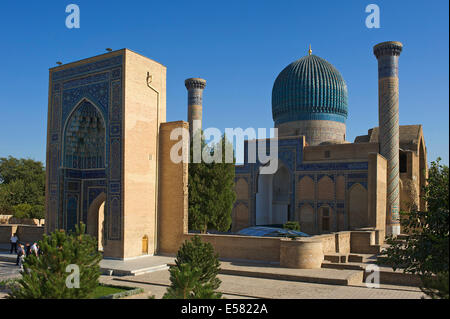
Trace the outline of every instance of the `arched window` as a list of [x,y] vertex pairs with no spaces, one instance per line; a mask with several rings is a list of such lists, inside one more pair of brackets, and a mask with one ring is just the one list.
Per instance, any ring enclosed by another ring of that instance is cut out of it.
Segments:
[[406,173],[407,171],[407,153],[403,151],[400,151],[399,157],[400,165],[400,173]]

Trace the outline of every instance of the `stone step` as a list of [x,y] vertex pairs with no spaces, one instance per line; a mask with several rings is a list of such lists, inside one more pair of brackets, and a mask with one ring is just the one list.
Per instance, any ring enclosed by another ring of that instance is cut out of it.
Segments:
[[223,262],[221,264],[220,274],[270,279],[302,282],[337,285],[361,285],[363,278],[363,271],[357,270],[317,269],[300,269],[286,268],[271,264],[261,264],[238,262]]
[[364,263],[366,262],[371,263],[376,261],[377,257],[377,255],[373,254],[349,254],[348,258],[348,262],[357,262]]
[[9,262],[16,263],[17,257],[17,255],[15,254],[10,254],[9,251],[7,252],[0,252],[0,261],[7,262]]
[[353,254],[378,254],[381,252],[382,246],[383,245],[368,245],[370,246],[363,247],[353,248],[351,252]]
[[11,244],[10,246],[10,244],[0,243],[0,251],[10,251]]
[[101,273],[106,275],[123,276],[136,276],[140,275],[157,271],[164,270],[168,269],[170,267],[167,265],[158,265],[156,266],[146,267],[138,269],[120,269],[100,268]]
[[[416,275],[402,273],[404,271],[399,269],[395,271],[390,267],[386,266],[378,266],[380,284],[405,286],[418,287],[422,284],[421,283],[420,277]],[[348,270],[353,270],[358,271],[358,270],[363,272],[363,283],[366,279],[373,271],[365,271],[367,266],[375,264],[371,263],[364,263],[350,262],[346,264],[333,263],[329,262],[324,262],[321,267],[325,269]]]
[[322,263],[322,268],[327,269],[347,270],[355,270],[364,271],[365,269],[366,268],[361,265],[353,263],[345,263],[347,264],[338,263],[326,262],[326,261]]
[[346,263],[348,258],[348,256],[347,254],[333,253],[326,253],[328,254],[324,255],[324,260],[325,260],[336,263]]

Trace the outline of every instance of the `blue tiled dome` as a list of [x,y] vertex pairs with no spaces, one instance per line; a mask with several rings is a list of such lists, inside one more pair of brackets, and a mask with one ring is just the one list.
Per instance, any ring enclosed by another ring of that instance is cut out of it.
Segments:
[[272,92],[272,112],[275,125],[292,121],[307,120],[330,120],[345,123],[348,111],[347,106],[347,89],[345,81],[337,69],[327,61],[315,55],[308,55],[290,64],[280,73],[275,81]]

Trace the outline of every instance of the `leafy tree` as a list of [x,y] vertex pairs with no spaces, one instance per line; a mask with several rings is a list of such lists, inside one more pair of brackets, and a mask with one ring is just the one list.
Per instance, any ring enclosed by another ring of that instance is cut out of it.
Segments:
[[215,255],[213,246],[209,243],[203,242],[199,236],[194,236],[190,241],[186,240],[177,253],[177,257],[175,261],[176,265],[171,267],[170,272],[171,285],[163,298],[188,299],[200,298],[203,299],[212,299],[221,298],[221,294],[215,291],[220,286],[221,282],[217,277],[220,269],[220,264],[217,253]]
[[449,298],[449,288],[448,284],[449,276],[449,176],[449,167],[440,164],[440,157],[436,162],[432,162],[427,181],[427,185],[424,188],[424,198],[427,203],[427,211],[422,212],[415,209],[408,213],[402,221],[403,230],[411,235],[404,241],[400,241],[393,238],[388,238],[387,243],[391,246],[386,251],[386,263],[390,265],[395,269],[399,268],[403,268],[406,273],[418,274],[421,278],[422,282],[422,291],[433,298]]
[[0,213],[7,214],[15,213],[13,207],[20,204],[39,205],[43,207],[45,199],[45,171],[42,163],[40,162],[29,159],[17,159],[11,156],[7,158],[0,158]]
[[[44,235],[43,240],[39,241],[39,245],[43,253],[37,257],[32,254],[25,258],[23,267],[22,276],[12,288],[8,298],[15,299],[76,299],[89,298],[92,294],[98,285],[98,279],[100,275],[100,270],[99,263],[102,257],[97,248],[97,240],[93,237],[85,234],[85,224],[76,225],[76,231],[68,233],[61,231],[54,231],[50,236]],[[66,284],[67,279],[71,272],[66,272],[67,265],[77,265],[79,268],[79,288],[69,288]]]
[[[236,196],[234,190],[234,176],[235,178],[234,155],[232,152],[232,147],[224,135],[218,144],[210,146],[206,145],[203,138],[201,138],[201,152],[208,152],[212,155],[219,150],[218,147],[221,146],[221,153],[216,154],[219,159],[217,162],[207,163],[202,160],[200,163],[193,163],[193,143],[191,143],[191,150],[188,181],[189,185],[189,229],[200,231],[205,234],[208,229],[215,229],[221,231],[228,231],[231,225],[231,213]],[[231,150],[231,154],[233,154],[232,163],[226,163],[225,158],[226,154],[225,149]]]
[[7,158],[0,158],[0,183],[4,184],[8,184],[16,180],[23,180],[26,182],[33,182],[38,181],[41,183],[45,183],[45,173],[44,168],[42,162],[37,161],[30,159],[18,159],[11,156]]
[[29,218],[30,215],[33,208],[34,207],[29,204],[25,203],[26,204],[20,204],[13,206],[13,212],[14,212],[13,216],[17,218]]
[[36,204],[38,205],[33,205],[31,210],[30,213],[29,218],[42,219],[46,218],[45,217],[45,209],[44,205]]

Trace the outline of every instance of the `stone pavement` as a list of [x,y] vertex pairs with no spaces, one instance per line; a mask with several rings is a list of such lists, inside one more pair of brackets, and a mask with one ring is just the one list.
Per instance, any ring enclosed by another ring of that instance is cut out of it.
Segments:
[[[300,282],[229,275],[219,275],[218,277],[223,281],[219,290],[227,298],[240,298],[309,299],[419,299],[424,295],[419,288],[413,287],[386,285],[381,285],[380,288],[368,288],[363,285],[345,286]],[[101,281],[106,283],[110,283],[115,285],[136,286],[144,288],[147,295],[154,295],[157,299],[162,297],[170,283],[168,269],[136,276],[130,276],[114,277],[102,276]]]
[[[174,263],[174,257],[158,256],[146,256],[128,260],[103,259],[100,263],[100,267],[102,272],[106,274],[112,274],[120,276],[123,275],[136,275],[154,271],[159,270],[168,269],[167,264]],[[17,255],[15,254],[9,254],[9,252],[2,251],[4,252],[0,252],[0,262],[8,262],[15,263]]]
[[[268,298],[309,299],[418,299],[425,295],[416,287],[389,285],[382,285],[378,288],[368,288],[362,283],[349,282],[345,285],[292,281],[282,277],[276,278],[261,278],[232,274],[220,274],[219,278],[223,281],[219,290],[227,298]],[[170,284],[169,275],[167,264],[173,263],[174,257],[152,256],[125,261],[113,260],[102,260],[102,268],[107,269],[115,269],[121,276],[114,275],[110,276],[102,275],[99,281],[110,284],[144,288],[145,293],[129,298],[147,298],[152,294],[157,298],[161,298]],[[19,276],[19,269],[14,263],[0,261],[0,281]],[[257,272],[264,272],[264,265],[246,265],[233,262],[221,262],[224,267],[230,269],[237,269],[243,273],[257,267]],[[296,270],[288,270],[272,266],[269,270],[277,272],[291,272]],[[325,278],[331,269],[315,270],[321,273],[325,270]],[[7,257],[15,260],[14,254]],[[332,270],[341,272],[344,270]],[[130,275],[122,275],[127,273]]]
[[8,262],[4,262],[0,261],[0,281],[1,281],[13,278],[20,276],[19,270],[20,271],[19,267],[12,263]]
[[[424,295],[419,288],[413,287],[386,285],[381,285],[380,288],[368,288],[363,285],[344,286],[290,281],[220,274],[219,278],[223,281],[219,290],[227,299],[254,298],[272,298],[301,299],[416,299],[420,298]],[[101,276],[100,281],[106,283],[134,287],[140,287],[144,289],[144,294],[128,297],[133,299],[140,298],[149,298],[147,297],[154,294],[157,299],[162,297],[170,283],[168,270],[161,270],[134,276]],[[0,280],[4,280],[12,277],[19,276],[19,268],[13,264],[8,262],[0,262]],[[0,291],[0,298],[4,296]]]
[[359,270],[349,270],[323,269],[298,269],[281,267],[277,265],[260,263],[235,261],[222,261],[220,274],[235,275],[242,276],[281,280],[289,280],[303,282],[340,285],[352,285],[361,283],[363,280],[363,271]]

